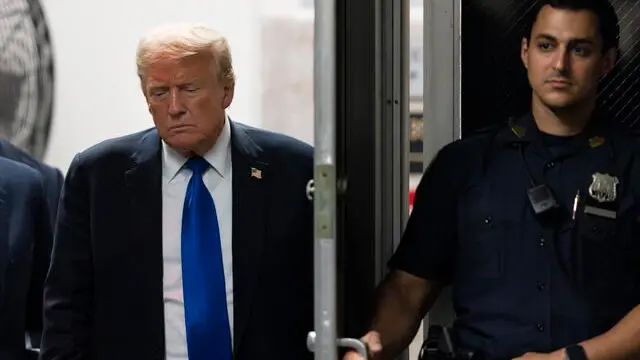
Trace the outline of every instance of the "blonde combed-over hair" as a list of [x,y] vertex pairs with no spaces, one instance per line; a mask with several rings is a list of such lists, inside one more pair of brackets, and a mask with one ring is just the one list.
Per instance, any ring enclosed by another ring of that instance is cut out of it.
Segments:
[[164,58],[168,57],[179,59],[199,54],[210,54],[213,59],[213,64],[218,75],[218,80],[225,84],[235,84],[235,75],[232,64],[232,59],[228,42],[222,35],[205,25],[197,23],[170,23],[153,29],[144,36],[139,41],[136,53],[136,62],[138,75],[144,83],[147,68],[157,60],[159,54]]

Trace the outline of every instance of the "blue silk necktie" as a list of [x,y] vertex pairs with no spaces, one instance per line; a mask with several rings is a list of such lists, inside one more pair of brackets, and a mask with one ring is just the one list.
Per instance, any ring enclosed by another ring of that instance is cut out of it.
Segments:
[[210,166],[206,160],[200,157],[190,158],[185,166],[193,171],[187,187],[182,218],[182,236],[181,240],[183,287],[188,356],[189,360],[232,360],[231,334],[227,309],[226,293],[220,233],[214,201],[203,181],[202,176]]

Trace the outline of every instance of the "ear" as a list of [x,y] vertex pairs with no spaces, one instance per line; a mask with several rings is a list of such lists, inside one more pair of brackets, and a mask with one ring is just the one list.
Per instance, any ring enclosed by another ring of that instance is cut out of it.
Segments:
[[528,61],[529,43],[528,39],[524,36],[521,41],[521,61],[522,61],[525,68],[528,69]]
[[616,63],[617,57],[618,57],[618,53],[617,49],[613,48],[612,48],[603,54],[602,62],[601,75],[603,77],[610,73],[613,69]]
[[231,82],[223,87],[224,94],[222,102],[223,109],[225,109],[229,107],[232,102],[233,98],[234,98],[235,82]]

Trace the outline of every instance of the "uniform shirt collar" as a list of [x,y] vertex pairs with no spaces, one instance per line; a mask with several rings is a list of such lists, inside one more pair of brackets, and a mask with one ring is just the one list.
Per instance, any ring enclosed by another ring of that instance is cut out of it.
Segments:
[[[215,144],[203,157],[222,178],[229,178],[231,169],[230,143],[231,137],[230,120],[226,116],[224,126]],[[184,166],[188,159],[172,148],[162,139],[162,147],[163,177],[166,182],[171,182]]]
[[[526,143],[540,141],[539,131],[531,112],[529,112],[522,116],[517,118],[512,118],[507,122],[507,126],[498,135],[499,140],[509,143]],[[589,140],[596,137],[601,137],[606,138],[609,133],[611,125],[597,112],[596,112],[584,131],[576,137],[576,139]]]

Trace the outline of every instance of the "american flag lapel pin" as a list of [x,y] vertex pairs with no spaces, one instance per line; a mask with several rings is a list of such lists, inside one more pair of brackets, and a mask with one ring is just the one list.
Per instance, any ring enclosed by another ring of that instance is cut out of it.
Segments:
[[251,177],[258,179],[262,179],[262,171],[256,168],[252,167],[251,168]]

